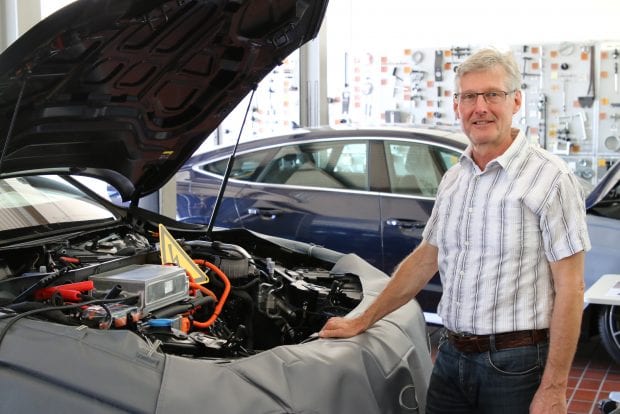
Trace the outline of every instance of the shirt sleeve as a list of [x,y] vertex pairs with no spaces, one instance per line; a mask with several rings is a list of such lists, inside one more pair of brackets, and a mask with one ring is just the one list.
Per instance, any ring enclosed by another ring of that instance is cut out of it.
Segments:
[[588,251],[591,247],[590,241],[587,229],[584,194],[582,188],[573,173],[561,173],[543,210],[540,218],[545,254],[548,260],[554,262],[570,256],[581,251]]

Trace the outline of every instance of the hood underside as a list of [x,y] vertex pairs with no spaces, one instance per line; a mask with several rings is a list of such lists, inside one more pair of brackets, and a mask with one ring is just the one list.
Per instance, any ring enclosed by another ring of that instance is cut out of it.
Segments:
[[0,177],[40,173],[79,174],[103,179],[118,189],[123,199],[136,199],[153,192],[166,183],[235,106],[276,66],[291,53],[317,34],[327,6],[327,0],[171,0],[77,0],[39,23],[10,46],[0,57]]

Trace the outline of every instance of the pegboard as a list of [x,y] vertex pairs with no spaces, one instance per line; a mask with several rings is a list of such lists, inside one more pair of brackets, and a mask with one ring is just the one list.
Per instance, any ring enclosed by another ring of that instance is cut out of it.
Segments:
[[[620,62],[620,42],[597,42],[515,45],[511,48],[522,74],[523,105],[520,111],[513,119],[514,126],[520,128],[532,142],[537,142],[544,148],[563,157],[579,176],[594,183],[620,158],[620,76],[618,66]],[[405,49],[393,55],[375,55],[369,52],[349,57],[347,78],[341,95],[330,99],[330,124],[349,123],[358,125],[379,124],[391,124],[459,126],[453,110],[454,79],[457,66],[478,47],[470,45],[462,45],[444,49]]]

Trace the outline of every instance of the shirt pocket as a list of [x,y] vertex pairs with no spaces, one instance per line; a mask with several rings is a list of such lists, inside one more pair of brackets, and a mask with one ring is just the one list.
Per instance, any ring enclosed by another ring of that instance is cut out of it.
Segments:
[[500,247],[504,250],[517,251],[521,251],[540,246],[541,236],[541,232],[539,222],[539,218],[526,207],[518,205],[502,206],[490,207],[485,225],[486,239],[491,242],[494,246]]

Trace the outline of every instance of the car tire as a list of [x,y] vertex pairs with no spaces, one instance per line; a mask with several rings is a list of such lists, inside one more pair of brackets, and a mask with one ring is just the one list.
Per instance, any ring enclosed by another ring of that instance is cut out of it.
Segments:
[[599,332],[603,345],[608,353],[617,364],[620,364],[620,306],[608,305],[610,306],[605,306],[600,309],[598,322]]

